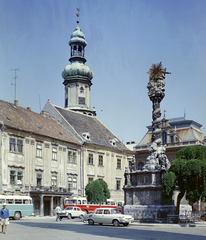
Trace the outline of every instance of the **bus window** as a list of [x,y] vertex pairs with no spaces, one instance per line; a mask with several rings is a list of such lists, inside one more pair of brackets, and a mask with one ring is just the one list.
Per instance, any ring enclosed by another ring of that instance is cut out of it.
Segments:
[[31,200],[25,200],[24,198],[23,203],[24,204],[31,204],[30,201]]
[[5,201],[5,199],[0,199],[0,204],[3,204]]
[[82,200],[82,204],[87,204],[87,201],[86,200]]
[[81,206],[81,200],[79,200],[78,199],[77,204],[80,204]]
[[6,203],[9,204],[13,204],[13,202],[14,204],[13,199],[6,199]]
[[22,204],[22,199],[15,199],[15,204]]

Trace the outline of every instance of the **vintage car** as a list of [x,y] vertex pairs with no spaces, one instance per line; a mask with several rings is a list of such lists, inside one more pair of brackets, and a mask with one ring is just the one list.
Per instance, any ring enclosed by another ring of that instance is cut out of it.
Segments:
[[106,224],[112,224],[115,226],[119,226],[119,224],[124,224],[122,225],[126,226],[134,221],[133,217],[129,215],[125,215],[118,212],[119,211],[113,208],[98,208],[91,214],[85,214],[84,217],[84,221],[88,221],[89,226],[90,225],[92,225],[95,223],[99,223],[99,225]]
[[84,217],[85,212],[84,212],[78,207],[66,207],[64,210],[63,209],[59,215],[60,215],[60,218],[64,218],[67,217],[68,219],[79,218],[82,220],[83,220],[83,215]]

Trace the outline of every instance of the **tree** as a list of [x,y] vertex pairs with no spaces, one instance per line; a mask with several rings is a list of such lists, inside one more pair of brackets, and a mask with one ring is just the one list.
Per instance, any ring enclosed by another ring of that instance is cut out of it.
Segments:
[[106,182],[102,180],[98,180],[97,178],[97,180],[90,182],[87,184],[85,189],[87,197],[88,202],[96,203],[100,203],[105,202],[110,198],[110,192],[108,188],[108,186]]
[[171,164],[169,171],[163,176],[162,183],[162,196],[164,201],[170,200],[176,187],[180,191],[177,197],[177,205],[176,209],[175,214],[179,215],[179,208],[180,202],[186,192],[186,199],[189,200],[189,204],[191,205],[199,200],[206,201],[206,148],[199,146],[189,146],[191,147],[186,147],[178,151],[175,158]]

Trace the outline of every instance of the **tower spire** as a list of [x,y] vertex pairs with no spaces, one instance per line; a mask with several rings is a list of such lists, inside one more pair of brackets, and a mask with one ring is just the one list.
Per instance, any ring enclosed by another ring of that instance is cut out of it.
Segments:
[[90,108],[90,88],[92,85],[93,72],[89,67],[85,65],[86,60],[85,55],[85,48],[87,45],[85,38],[85,36],[78,25],[79,23],[79,7],[77,7],[77,14],[76,12],[77,20],[77,26],[72,34],[70,38],[69,45],[71,48],[71,56],[69,60],[71,64],[66,66],[62,73],[62,76],[64,80],[63,85],[64,83],[65,89],[65,108],[76,111],[81,112],[85,114],[92,115],[96,115],[96,111]]
[[77,19],[77,25],[79,25],[79,14],[80,16],[79,12],[80,10],[78,6],[77,7],[77,15],[76,13]]

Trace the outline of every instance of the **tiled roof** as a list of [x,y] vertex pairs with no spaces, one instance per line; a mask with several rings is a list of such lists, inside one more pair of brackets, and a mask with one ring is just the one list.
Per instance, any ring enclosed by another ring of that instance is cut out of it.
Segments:
[[[66,120],[76,131],[84,140],[83,134],[86,133],[87,136],[88,134],[90,139],[85,139],[85,142],[96,145],[100,145],[106,147],[112,148],[125,151],[130,151],[125,145],[124,143],[120,141],[117,137],[94,116],[90,116],[70,110],[65,109],[57,106],[54,106],[56,109]],[[115,139],[117,140],[115,146],[110,143],[111,139],[115,141]]]
[[46,117],[27,109],[15,105],[11,103],[0,100],[0,122],[5,124],[5,126],[19,130],[36,134],[53,138],[57,140],[60,140],[80,145],[80,143],[71,135],[59,124],[49,117]]

